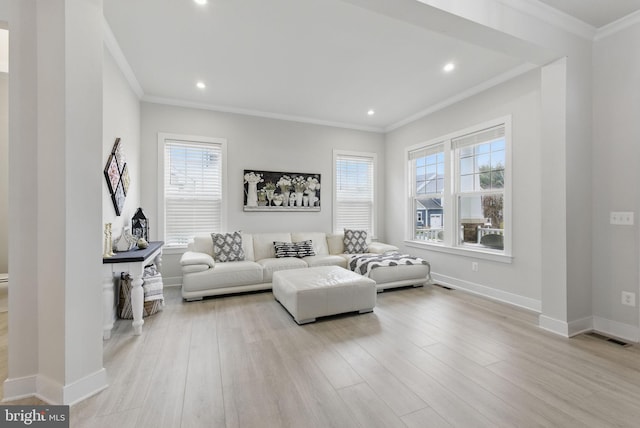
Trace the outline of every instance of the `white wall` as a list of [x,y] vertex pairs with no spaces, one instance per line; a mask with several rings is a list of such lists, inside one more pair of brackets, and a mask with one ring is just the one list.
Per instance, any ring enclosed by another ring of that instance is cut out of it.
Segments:
[[[141,204],[150,220],[150,234],[153,240],[158,238],[157,212],[157,134],[161,132],[223,138],[227,139],[227,230],[242,230],[248,232],[281,231],[319,231],[330,232],[332,223],[332,149],[373,152],[378,154],[377,186],[378,190],[378,224],[384,224],[384,138],[382,134],[294,122],[142,102],[142,115],[141,151],[143,155],[142,172]],[[243,212],[243,169],[321,173],[321,211],[309,213],[283,212]],[[164,253],[162,270],[165,283],[180,282],[179,256]]]
[[112,202],[106,179],[102,175],[102,218],[103,224],[111,221],[114,241],[121,234],[123,227],[131,225],[131,218],[140,204],[141,167],[140,162],[140,102],[135,93],[118,67],[109,51],[105,48],[104,52],[103,85],[103,139],[102,160],[104,169],[116,138],[120,138],[120,145],[125,156],[130,178],[130,185],[121,216],[116,216],[116,212]]
[[[591,271],[593,278],[593,309],[596,324],[600,324],[600,329],[608,328],[611,333],[621,335],[626,331],[628,337],[638,339],[639,309],[621,304],[621,291],[630,291],[636,293],[636,306],[638,301],[640,279],[639,275],[640,243],[638,228],[640,201],[640,96],[640,80],[640,23],[594,43],[594,84],[593,199],[593,263]],[[617,226],[609,224],[609,211],[631,211],[635,213],[635,226]]]
[[8,74],[0,72],[0,273],[8,273],[8,174],[8,169],[9,165],[8,158]]
[[[540,310],[541,286],[540,264],[541,252],[541,229],[540,210],[542,206],[539,175],[543,168],[540,152],[540,70],[535,70],[389,133],[387,137],[386,158],[387,173],[386,222],[386,236],[390,242],[430,261],[434,272],[441,281],[535,309]],[[405,148],[505,115],[512,115],[513,215],[513,262],[509,264],[477,259],[406,246],[403,242],[405,238],[405,218],[406,192],[404,192]],[[479,261],[478,273],[471,270],[471,261]]]

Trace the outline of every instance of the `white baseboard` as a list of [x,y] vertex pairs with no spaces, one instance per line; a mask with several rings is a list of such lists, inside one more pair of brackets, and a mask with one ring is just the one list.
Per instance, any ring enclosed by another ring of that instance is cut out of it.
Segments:
[[539,315],[539,327],[543,329],[565,337],[569,337],[569,326],[567,322],[560,320],[555,319],[544,315]]
[[615,337],[632,342],[640,342],[640,329],[639,327],[595,316],[593,318],[593,330],[606,335]]
[[463,290],[471,293],[476,294],[496,300],[537,312],[541,311],[541,301],[496,289],[479,284],[436,273],[432,273],[433,282],[453,288]]
[[4,382],[4,393],[3,402],[12,401],[29,397],[35,397],[50,404],[54,404],[73,405],[103,390],[108,387],[106,371],[104,368],[69,385],[63,385],[43,375],[36,375],[13,379],[9,378]]
[[175,277],[166,277],[162,277],[163,282],[163,286],[171,287],[174,286],[181,286],[182,284],[182,278],[181,276]]
[[582,333],[593,331],[593,317],[588,317],[568,322],[560,320],[541,314],[539,317],[539,327],[546,330],[565,337],[572,337]]
[[37,375],[32,375],[18,378],[7,378],[4,382],[3,386],[4,390],[3,402],[16,400],[35,396],[37,389]]

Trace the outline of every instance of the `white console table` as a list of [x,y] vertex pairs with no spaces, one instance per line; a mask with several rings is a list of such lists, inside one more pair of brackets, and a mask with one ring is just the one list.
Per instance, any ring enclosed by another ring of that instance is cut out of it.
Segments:
[[147,248],[115,253],[112,257],[103,257],[103,270],[104,274],[103,287],[104,310],[103,319],[103,339],[106,340],[110,338],[116,315],[116,311],[114,287],[114,276],[120,277],[121,273],[126,272],[132,276],[131,298],[133,318],[132,326],[135,335],[141,335],[143,322],[143,316],[144,294],[142,290],[144,267],[154,262],[160,271],[161,263],[162,249],[164,242],[160,241],[152,241]]

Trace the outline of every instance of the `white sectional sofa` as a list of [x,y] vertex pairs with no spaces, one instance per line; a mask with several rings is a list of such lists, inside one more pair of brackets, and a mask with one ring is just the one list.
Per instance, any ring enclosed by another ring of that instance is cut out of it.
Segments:
[[[196,236],[180,260],[183,276],[182,295],[185,300],[198,300],[208,296],[268,289],[272,289],[272,279],[274,271],[321,266],[339,266],[346,269],[349,260],[355,254],[344,254],[343,234],[327,234],[320,232],[303,232],[299,233],[258,233],[254,234],[242,233],[242,247],[244,254],[244,261],[214,262],[214,249],[213,240],[210,234]],[[430,279],[429,265],[413,265],[409,266],[387,266],[372,270],[369,277],[376,281],[378,292],[387,288],[411,285],[420,286],[426,283]],[[315,255],[300,258],[294,257],[276,258],[274,242],[284,242],[293,243],[311,240]],[[377,242],[370,242],[367,249],[369,253],[381,254],[390,251],[398,250],[397,247]]]

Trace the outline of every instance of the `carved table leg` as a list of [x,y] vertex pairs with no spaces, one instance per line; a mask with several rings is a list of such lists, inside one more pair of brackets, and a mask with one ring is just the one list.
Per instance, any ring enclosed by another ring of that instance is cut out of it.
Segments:
[[143,316],[144,294],[142,286],[143,282],[143,275],[144,269],[142,266],[139,271],[137,269],[133,276],[131,291],[131,299],[133,319],[132,325],[135,335],[140,335],[142,331],[142,326],[144,323]]
[[104,270],[103,287],[103,340],[107,340],[110,339],[112,330],[114,325],[114,283],[112,270],[110,268]]

